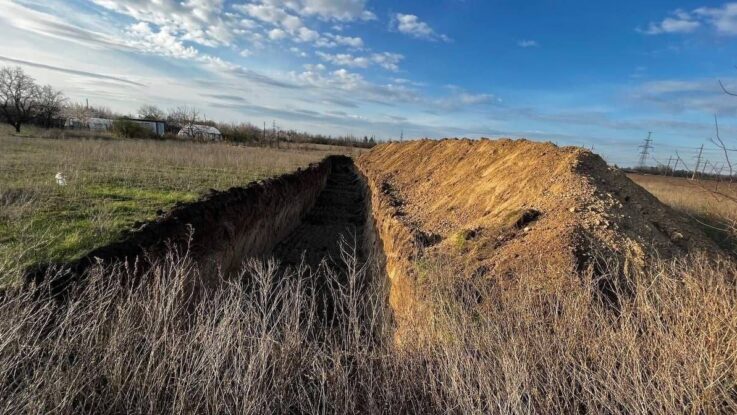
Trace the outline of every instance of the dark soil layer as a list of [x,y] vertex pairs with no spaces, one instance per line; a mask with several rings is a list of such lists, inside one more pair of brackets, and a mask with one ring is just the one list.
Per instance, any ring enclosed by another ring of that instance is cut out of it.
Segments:
[[[212,191],[197,202],[179,205],[152,221],[142,224],[125,235],[118,241],[94,250],[80,259],[66,264],[40,265],[29,271],[26,276],[27,281],[38,283],[49,275],[49,271],[61,270],[53,277],[53,291],[63,290],[71,282],[83,278],[88,268],[98,263],[107,264],[125,261],[142,271],[152,261],[158,260],[172,248],[182,252],[186,251],[205,270],[212,268],[215,272],[205,273],[214,276],[221,273],[226,276],[238,271],[246,258],[269,255],[277,245],[293,232],[312,209],[325,188],[328,176],[333,172],[342,169],[350,170],[353,163],[350,158],[332,155],[321,162],[295,172],[222,192]],[[330,197],[324,194],[321,203],[329,206]],[[318,235],[328,235],[319,231]]]
[[296,229],[276,246],[271,255],[283,265],[295,267],[301,263],[304,255],[304,264],[314,269],[325,259],[330,266],[339,268],[341,264],[341,241],[345,241],[344,247],[359,254],[362,252],[363,235],[366,219],[365,202],[360,179],[351,160],[347,158],[333,160],[325,189],[320,194],[315,205]]

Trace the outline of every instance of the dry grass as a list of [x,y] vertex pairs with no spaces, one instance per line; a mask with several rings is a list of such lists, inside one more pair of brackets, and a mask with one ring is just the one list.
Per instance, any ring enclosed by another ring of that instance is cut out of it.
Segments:
[[691,217],[695,222],[699,223],[706,233],[724,248],[733,250],[737,249],[737,183],[732,183],[702,180],[693,181],[683,178],[653,175],[629,174],[631,179],[654,195],[662,202]]
[[[519,276],[520,291],[503,291],[459,281],[438,268],[428,293],[436,307],[421,319],[433,318],[433,333],[422,332],[400,347],[394,344],[384,279],[359,266],[346,280],[320,269],[333,283],[330,288],[314,289],[315,275],[299,272],[281,273],[274,265],[250,261],[243,270],[241,282],[228,283],[193,300],[187,287],[199,271],[184,258],[170,257],[149,274],[150,283],[134,289],[115,284],[123,270],[96,272],[87,287],[66,304],[35,302],[29,294],[9,294],[0,308],[0,413],[485,413],[734,413],[737,409],[737,270],[733,264],[714,262],[698,257],[654,264],[649,272],[627,275],[629,296],[624,296],[618,311],[599,301],[596,281],[583,280],[557,292],[542,292],[524,288],[526,279],[540,279],[548,270],[532,263],[527,274]],[[331,319],[320,313],[325,302],[335,305]],[[481,306],[462,306],[476,303],[480,291],[485,296]]]
[[[26,266],[39,261],[67,261],[118,237],[122,231],[131,228],[134,222],[153,218],[158,210],[166,210],[178,202],[192,201],[209,189],[223,190],[233,186],[242,186],[254,180],[291,171],[322,159],[327,155],[353,150],[343,147],[304,145],[276,149],[186,142],[97,138],[52,139],[29,136],[34,130],[26,130],[23,137],[13,135],[0,128],[0,266],[0,270],[12,267]],[[54,178],[57,172],[64,173],[68,186],[58,186]],[[38,135],[49,134],[43,130]]]
[[[197,281],[213,281],[186,257],[171,253],[142,277],[145,283],[132,287],[119,284],[131,270],[118,267],[93,270],[87,281],[63,301],[38,299],[36,291],[11,290],[0,294],[0,413],[421,413],[425,414],[508,413],[616,413],[737,413],[737,264],[696,254],[671,261],[652,261],[645,270],[620,271],[616,264],[598,269],[599,276],[562,275],[569,283],[542,292],[534,282],[560,276],[541,261],[530,260],[528,270],[509,277],[515,289],[503,289],[487,279],[464,280],[443,264],[429,264],[423,275],[424,302],[433,306],[416,317],[415,332],[397,345],[384,275],[373,266],[359,263],[351,250],[345,249],[342,269],[354,270],[346,276],[334,273],[326,265],[317,270],[282,270],[273,263],[248,260],[239,277],[211,290],[198,290]],[[181,190],[194,193],[218,179],[224,187],[245,179],[254,166],[292,168],[263,157],[285,153],[270,149],[244,164],[247,155],[232,147],[178,143],[32,140],[4,137],[0,145],[13,151],[0,154],[0,168],[14,172],[0,196],[1,215],[34,216],[53,198],[80,205],[93,203],[87,185],[152,189],[156,192]],[[616,276],[617,308],[600,295],[600,279]],[[62,190],[49,183],[60,166],[69,168],[70,185]],[[7,253],[0,252],[0,278],[16,271]],[[46,248],[33,245],[45,239],[32,232],[19,253]],[[94,220],[102,228],[121,213],[113,211]]]

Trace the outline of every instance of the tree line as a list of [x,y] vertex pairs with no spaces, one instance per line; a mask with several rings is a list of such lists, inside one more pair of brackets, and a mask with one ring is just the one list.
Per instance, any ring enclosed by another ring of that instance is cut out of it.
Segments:
[[146,104],[141,106],[136,114],[126,116],[116,113],[109,108],[71,102],[63,93],[49,85],[40,85],[19,67],[0,67],[0,121],[12,125],[19,134],[23,125],[32,124],[45,128],[64,128],[67,120],[75,120],[83,125],[88,125],[90,120],[96,118],[113,120],[112,129],[116,135],[129,138],[147,138],[152,136],[150,131],[140,125],[130,121],[131,118],[160,121],[166,121],[166,135],[173,136],[183,129],[191,128],[190,136],[194,136],[194,129],[201,125],[215,127],[220,131],[224,140],[241,143],[276,146],[283,142],[339,145],[370,148],[377,144],[375,137],[366,136],[362,138],[349,135],[337,137],[279,128],[274,122],[271,126],[259,127],[251,123],[224,123],[208,120],[197,108],[189,106],[180,106],[166,111],[154,105]]

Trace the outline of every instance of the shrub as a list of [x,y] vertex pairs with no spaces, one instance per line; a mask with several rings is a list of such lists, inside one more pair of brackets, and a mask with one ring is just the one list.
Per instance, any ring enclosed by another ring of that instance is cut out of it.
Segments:
[[114,120],[112,130],[115,135],[122,138],[155,138],[156,136],[150,129],[140,124],[127,119],[121,119],[123,118]]

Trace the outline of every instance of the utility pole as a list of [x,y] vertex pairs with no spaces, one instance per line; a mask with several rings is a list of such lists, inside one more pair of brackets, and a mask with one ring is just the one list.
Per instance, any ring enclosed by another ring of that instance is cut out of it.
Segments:
[[272,120],[272,142],[276,144],[277,148],[278,146],[278,139],[276,131],[276,127],[275,120]]
[[703,151],[703,144],[702,144],[699,151],[696,161],[696,164],[694,169],[693,174],[691,179],[694,180],[696,176],[698,171],[701,164],[701,160]]
[[652,142],[653,141],[651,137],[653,132],[649,132],[647,137],[642,145],[638,147],[642,149],[640,153],[639,166],[642,168],[644,168],[649,155],[651,150],[653,149]]
[[400,133],[400,142],[403,142],[403,136],[404,138],[403,130],[403,128]]

